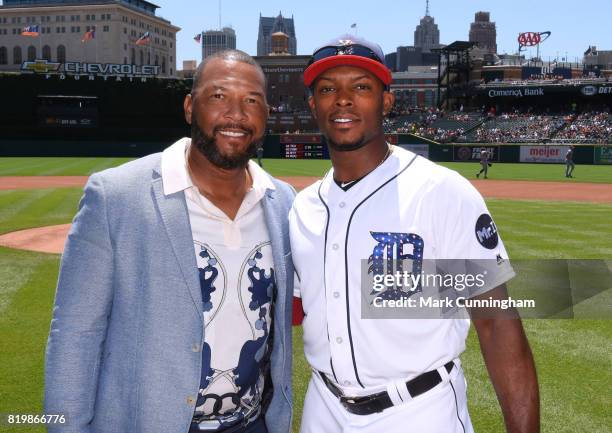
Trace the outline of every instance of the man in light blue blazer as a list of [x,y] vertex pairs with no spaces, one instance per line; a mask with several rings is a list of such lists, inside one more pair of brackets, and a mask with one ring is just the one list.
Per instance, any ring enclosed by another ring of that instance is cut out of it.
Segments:
[[271,177],[250,160],[263,137],[267,118],[264,75],[260,67],[247,54],[234,50],[218,53],[199,66],[191,93],[185,100],[185,117],[192,127],[192,137],[180,140],[164,151],[91,176],[68,238],[62,260],[46,356],[45,381],[45,413],[64,415],[66,423],[49,426],[49,432],[100,433],[171,433],[204,432],[242,433],[288,433],[291,422],[291,303],[294,275],[288,236],[287,217],[294,194],[293,188]]

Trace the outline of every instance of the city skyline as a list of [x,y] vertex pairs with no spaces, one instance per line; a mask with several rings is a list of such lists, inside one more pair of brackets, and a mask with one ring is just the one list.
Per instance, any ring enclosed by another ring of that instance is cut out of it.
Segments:
[[[296,37],[298,41],[297,54],[309,54],[318,46],[341,33],[354,32],[361,36],[379,43],[386,54],[395,51],[398,46],[412,45],[414,30],[426,12],[426,0],[409,0],[404,6],[398,7],[396,1],[377,2],[374,9],[371,3],[363,0],[326,2],[315,0],[305,4],[272,0],[261,3],[250,2],[246,0],[234,0],[230,3],[222,1],[221,26],[230,26],[236,31],[237,48],[256,56],[259,16],[276,16],[281,11],[284,17],[294,17]],[[517,36],[521,32],[552,31],[552,36],[539,48],[543,59],[566,58],[570,61],[581,60],[589,45],[595,45],[601,50],[612,50],[612,30],[606,20],[612,10],[612,5],[605,0],[583,0],[580,4],[561,7],[537,3],[527,0],[515,0],[511,3],[491,2],[487,0],[469,0],[465,2],[455,2],[451,0],[430,0],[429,13],[435,19],[440,31],[440,43],[448,44],[456,40],[468,40],[469,27],[477,11],[490,11],[492,21],[496,22],[498,53],[515,53],[518,48]],[[158,14],[183,29],[177,35],[177,67],[181,66],[183,60],[200,59],[201,47],[192,40],[197,33],[219,27],[219,1],[183,0],[179,2],[168,0],[157,0],[156,4],[160,6]],[[527,57],[535,56],[535,48],[526,50]],[[351,24],[357,24],[356,29],[351,29]]]

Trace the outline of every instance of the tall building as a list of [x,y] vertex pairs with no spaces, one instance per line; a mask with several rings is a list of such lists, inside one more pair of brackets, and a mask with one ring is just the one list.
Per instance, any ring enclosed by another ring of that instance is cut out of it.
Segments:
[[259,29],[257,45],[257,56],[266,56],[273,52],[272,38],[272,34],[282,32],[288,36],[288,44],[289,54],[293,55],[297,55],[297,41],[295,33],[294,18],[285,18],[280,11],[278,17],[262,17],[260,13],[259,24]]
[[475,15],[475,22],[471,23],[469,35],[469,41],[477,43],[479,49],[488,54],[497,54],[496,33],[496,23],[490,21],[490,13],[488,12],[479,11]]
[[440,33],[437,24],[435,24],[434,18],[429,15],[429,0],[427,0],[426,7],[426,14],[421,20],[414,33],[414,47],[421,48],[424,53],[432,51],[430,49],[438,48],[440,44]]
[[438,54],[429,51],[425,52],[421,47],[407,46],[398,46],[396,52],[396,64],[394,70],[399,72],[406,71],[409,67],[420,66],[429,66],[438,65]]
[[183,67],[177,71],[177,76],[180,78],[184,79],[189,78],[193,78],[197,69],[197,64],[198,64],[197,60],[183,60]]
[[202,60],[215,53],[227,49],[236,49],[236,35],[234,29],[225,26],[222,30],[209,30],[202,33]]
[[[39,60],[61,63],[71,62],[138,65],[159,65],[159,76],[176,76],[176,33],[181,29],[156,14],[157,5],[143,0],[5,0],[0,8],[0,71],[19,71],[25,61]],[[25,26],[38,26],[39,35],[35,37],[21,35]],[[83,41],[87,32],[96,29],[93,39]],[[148,33],[149,37],[142,39]]]
[[[317,129],[316,123],[311,115],[308,104],[309,91],[304,84],[303,75],[310,59],[309,55],[278,55],[258,56],[254,57],[261,67],[266,77],[267,84],[267,101],[271,111],[267,121],[267,129],[272,132],[301,131],[313,131]],[[281,44],[282,38],[278,38],[278,43]]]
[[597,70],[612,69],[612,50],[598,50],[596,46],[590,46],[584,54],[583,62],[587,70]]

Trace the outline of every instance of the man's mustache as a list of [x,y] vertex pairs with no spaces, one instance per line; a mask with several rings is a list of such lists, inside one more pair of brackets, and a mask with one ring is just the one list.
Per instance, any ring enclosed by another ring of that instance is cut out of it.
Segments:
[[254,134],[253,133],[253,129],[249,127],[242,124],[236,123],[227,123],[225,124],[216,126],[213,130],[213,135],[222,130],[229,130],[240,131],[250,135]]

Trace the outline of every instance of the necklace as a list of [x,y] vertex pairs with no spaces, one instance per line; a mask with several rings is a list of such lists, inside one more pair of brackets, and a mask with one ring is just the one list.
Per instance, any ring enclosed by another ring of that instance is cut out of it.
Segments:
[[387,144],[387,150],[384,156],[378,164],[371,170],[366,173],[362,176],[356,179],[349,181],[344,182],[340,182],[339,185],[341,188],[345,188],[350,185],[362,179],[382,165],[391,154],[393,147]]

